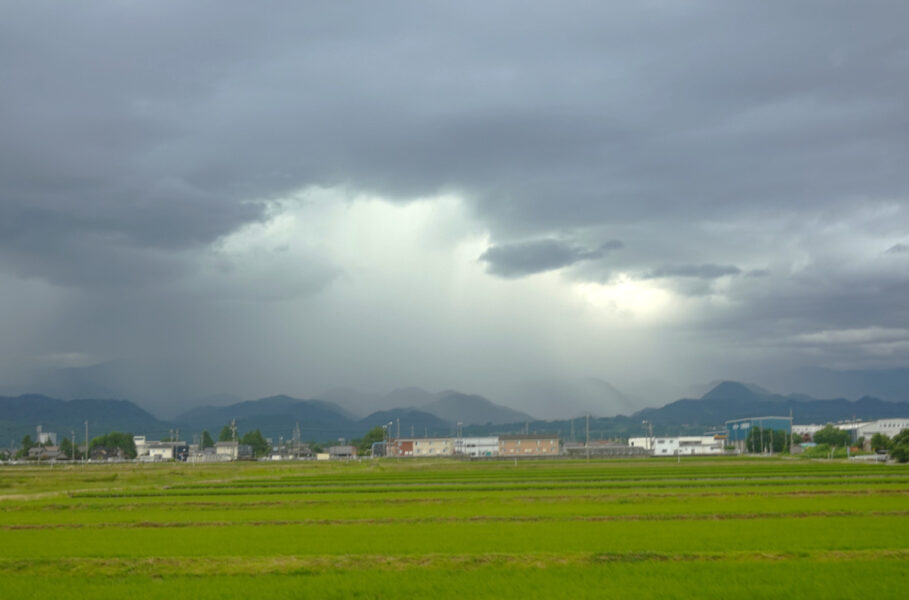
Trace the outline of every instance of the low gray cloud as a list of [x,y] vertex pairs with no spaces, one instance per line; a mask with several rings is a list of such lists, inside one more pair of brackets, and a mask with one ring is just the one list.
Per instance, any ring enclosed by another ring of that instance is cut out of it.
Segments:
[[687,265],[667,265],[659,267],[646,274],[645,278],[649,279],[670,278],[691,278],[707,280],[711,280],[732,275],[737,275],[741,273],[741,269],[733,265],[701,264],[691,264]]
[[505,278],[517,278],[562,268],[580,262],[602,258],[607,252],[624,247],[621,241],[613,240],[607,242],[594,249],[587,248],[555,239],[543,239],[519,243],[491,246],[478,259],[486,264],[488,272],[494,275]]
[[886,252],[888,254],[898,254],[909,253],[909,245],[904,244],[896,244],[890,247]]

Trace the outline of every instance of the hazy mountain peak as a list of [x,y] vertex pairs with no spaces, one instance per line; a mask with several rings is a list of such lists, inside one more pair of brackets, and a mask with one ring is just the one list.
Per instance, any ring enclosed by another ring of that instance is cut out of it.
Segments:
[[412,386],[412,387],[397,388],[384,396],[381,403],[383,406],[394,407],[418,407],[428,403],[435,399],[435,395],[419,387]]
[[480,395],[462,393],[452,390],[447,390],[436,395],[436,399],[422,406],[422,410],[426,411],[450,422],[461,422],[468,425],[489,423],[498,424],[533,420],[532,416],[495,403]]
[[717,385],[702,397],[703,400],[733,400],[743,402],[767,399],[774,395],[756,385],[733,381],[723,381]]

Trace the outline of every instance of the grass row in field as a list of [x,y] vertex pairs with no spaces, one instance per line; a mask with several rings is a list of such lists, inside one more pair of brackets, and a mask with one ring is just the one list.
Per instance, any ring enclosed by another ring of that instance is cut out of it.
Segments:
[[459,493],[476,492],[558,490],[589,490],[676,489],[682,488],[699,489],[732,488],[745,486],[752,487],[788,487],[792,488],[825,487],[839,487],[851,482],[866,485],[905,487],[909,484],[909,477],[869,477],[860,482],[835,478],[805,478],[800,479],[731,480],[703,481],[663,481],[659,480],[631,482],[595,481],[580,483],[524,483],[520,482],[502,483],[466,483],[455,486],[447,484],[396,486],[392,484],[384,484],[297,486],[256,487],[228,486],[202,486],[181,488],[171,487],[167,489],[132,489],[122,488],[73,492],[71,496],[84,498],[103,497],[132,497],[155,496],[161,497],[192,496],[234,496],[275,494],[284,495],[294,492],[312,494],[347,494],[356,495],[379,492],[384,494],[435,493],[453,490]]
[[821,550],[903,549],[909,536],[909,519],[903,516],[824,517],[654,521],[533,521],[529,522],[371,523],[310,525],[233,525],[203,528],[184,527],[72,529],[29,529],[4,531],[0,558],[113,557],[325,555],[334,554],[429,554],[552,552],[708,552],[759,551],[781,552]]
[[795,518],[893,516],[908,517],[909,510],[863,512],[842,510],[838,511],[825,511],[778,513],[714,513],[698,515],[582,515],[551,516],[533,515],[492,515],[450,516],[341,518],[262,519],[220,520],[208,518],[201,520],[182,519],[174,521],[150,520],[122,522],[114,521],[103,521],[88,523],[48,523],[0,525],[0,531],[59,529],[146,528],[191,528],[230,527],[239,524],[257,526],[283,526],[368,525],[398,525],[403,526],[421,524],[491,523],[575,522],[638,521],[704,521],[784,518]]
[[315,503],[298,497],[272,503],[221,503],[113,504],[85,503],[73,500],[68,504],[20,504],[0,511],[0,527],[35,525],[49,526],[71,524],[82,526],[125,523],[230,523],[284,521],[347,521],[385,519],[414,520],[469,518],[520,518],[557,519],[601,517],[642,519],[647,518],[677,519],[686,518],[751,518],[765,516],[839,514],[846,515],[899,513],[909,510],[909,490],[898,493],[830,496],[740,496],[613,497],[605,496],[583,497],[566,496],[546,497],[483,496],[449,497],[444,501],[417,496],[402,502],[367,501]]
[[488,566],[530,568],[545,568],[565,566],[594,566],[606,563],[676,562],[706,562],[721,561],[732,564],[746,562],[806,561],[843,562],[878,560],[909,560],[909,550],[859,550],[855,551],[743,552],[686,554],[645,552],[619,553],[561,553],[481,554],[400,556],[384,554],[364,555],[239,557],[193,557],[138,559],[112,558],[67,558],[48,560],[0,560],[0,575],[27,574],[35,576],[84,575],[113,577],[127,575],[158,576],[263,575],[349,571],[403,571],[413,569],[474,569]]
[[909,570],[904,559],[876,558],[857,560],[821,560],[803,559],[770,561],[724,560],[684,562],[665,562],[650,560],[577,565],[519,566],[478,562],[474,567],[464,565],[394,569],[347,570],[343,569],[315,570],[305,567],[288,574],[224,575],[147,575],[144,571],[116,576],[70,575],[4,575],[4,592],[14,598],[72,597],[101,599],[131,597],[140,600],[187,597],[201,600],[266,597],[274,600],[315,598],[324,599],[433,597],[443,600],[447,598],[599,598],[608,597],[670,600],[688,598],[852,597],[857,591],[875,598],[898,598],[909,583]]
[[840,487],[851,483],[863,486],[875,486],[878,481],[892,486],[909,485],[909,469],[888,465],[820,464],[778,460],[770,462],[746,461],[720,461],[696,463],[681,470],[657,461],[582,463],[523,463],[517,468],[508,468],[498,464],[448,463],[440,464],[417,461],[353,463],[342,467],[317,463],[302,463],[281,465],[239,464],[194,466],[186,465],[91,465],[86,468],[71,465],[64,468],[10,467],[0,468],[0,506],[12,499],[33,498],[60,493],[101,497],[109,495],[176,495],[182,491],[191,495],[269,493],[284,494],[317,489],[322,493],[346,492],[358,496],[381,492],[398,485],[400,495],[407,491],[443,493],[447,487],[462,492],[501,489],[528,490],[535,494],[543,490],[631,490],[641,487],[679,492],[681,487],[696,491],[716,485],[732,488],[745,485],[786,485],[806,481]]

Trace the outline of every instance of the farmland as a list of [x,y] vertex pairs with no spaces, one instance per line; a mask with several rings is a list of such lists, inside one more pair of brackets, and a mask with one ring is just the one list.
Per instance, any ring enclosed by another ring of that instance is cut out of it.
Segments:
[[658,460],[476,462],[384,460],[357,463],[93,465],[0,468],[0,577],[5,598],[148,598],[296,598],[485,597],[659,598],[788,596],[830,598],[864,595],[901,598],[909,587],[909,470],[906,466],[850,464],[843,461],[764,459],[686,459],[680,463]]

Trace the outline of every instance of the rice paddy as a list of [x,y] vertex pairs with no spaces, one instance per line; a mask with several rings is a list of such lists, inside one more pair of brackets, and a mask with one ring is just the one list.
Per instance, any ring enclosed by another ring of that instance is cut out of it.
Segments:
[[392,598],[428,595],[436,597],[631,598],[762,598],[779,595],[837,598],[870,594],[885,598],[903,597],[909,586],[909,466],[760,458],[730,459],[645,460],[477,462],[399,460],[328,463],[11,466],[0,469],[0,597],[7,598],[257,598]]

